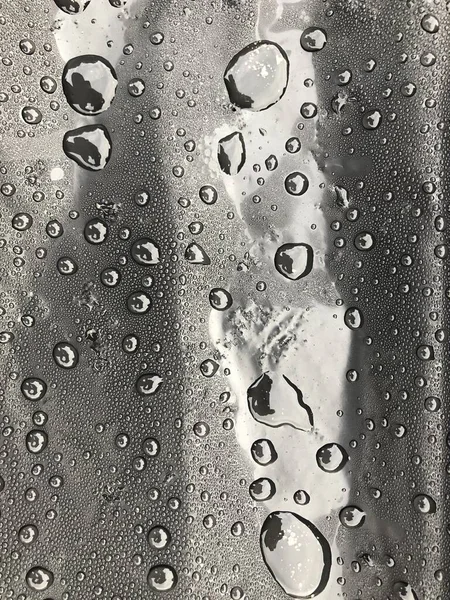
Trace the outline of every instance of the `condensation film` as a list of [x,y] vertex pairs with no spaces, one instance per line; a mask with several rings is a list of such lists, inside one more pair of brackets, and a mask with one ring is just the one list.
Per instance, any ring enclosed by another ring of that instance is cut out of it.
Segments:
[[450,256],[447,225],[450,187],[450,4],[444,0],[0,0],[0,600],[289,600],[450,600],[449,384]]

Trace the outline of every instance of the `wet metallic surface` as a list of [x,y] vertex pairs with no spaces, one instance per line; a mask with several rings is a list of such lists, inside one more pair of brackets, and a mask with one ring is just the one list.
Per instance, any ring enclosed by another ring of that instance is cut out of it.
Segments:
[[[131,600],[164,596],[182,599],[282,599],[287,597],[362,600],[444,600],[449,597],[447,395],[449,293],[447,268],[448,58],[450,15],[445,2],[222,0],[217,2],[120,0],[22,0],[0,5],[0,250],[1,284],[0,597],[7,598]],[[75,57],[82,57],[77,89],[63,88],[64,66]],[[85,136],[70,152],[62,142],[76,130]],[[111,67],[112,76],[101,75],[89,56]]]

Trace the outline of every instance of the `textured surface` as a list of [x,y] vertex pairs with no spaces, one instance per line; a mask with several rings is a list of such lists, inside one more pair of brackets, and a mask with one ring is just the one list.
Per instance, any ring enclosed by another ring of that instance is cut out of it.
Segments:
[[287,597],[358,600],[445,600],[449,597],[448,446],[448,231],[448,54],[450,16],[445,1],[319,0],[184,0],[6,0],[0,4],[0,355],[1,366],[0,489],[0,597],[24,600],[132,600],[164,596],[184,600],[281,600]]

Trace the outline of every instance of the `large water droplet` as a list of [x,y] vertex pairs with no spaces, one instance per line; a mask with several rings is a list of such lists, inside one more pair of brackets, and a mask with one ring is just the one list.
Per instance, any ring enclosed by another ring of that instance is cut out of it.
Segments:
[[147,581],[149,586],[153,591],[160,592],[166,592],[172,590],[176,586],[178,578],[176,572],[173,567],[166,565],[158,565],[151,568],[148,574]]
[[270,514],[265,521],[262,527],[260,541],[263,558],[269,570],[276,581],[287,594],[296,598],[313,598],[324,590],[329,578],[332,558],[330,547],[326,539],[318,529],[310,522],[295,513],[278,511]]
[[341,470],[345,465],[348,460],[348,455],[342,446],[336,443],[328,443],[321,447],[316,454],[317,465],[324,471],[328,473],[335,473]]
[[28,571],[26,575],[26,582],[29,587],[33,590],[38,591],[45,591],[53,584],[54,580],[54,576],[52,572],[45,568],[39,566],[35,566]]
[[288,85],[289,73],[289,61],[285,52],[278,44],[268,41],[262,40],[250,44],[234,56],[227,67],[224,76],[225,83],[231,102],[241,108],[256,111],[265,110],[280,100],[283,96]]
[[395,582],[392,588],[394,600],[418,600],[418,597],[415,592],[409,584],[405,582]]
[[268,439],[258,439],[252,444],[251,449],[251,454],[254,461],[258,464],[262,466],[266,466],[271,464],[277,460],[278,455],[272,442]]
[[82,127],[66,132],[63,141],[63,149],[66,155],[73,160],[80,166],[88,170],[95,171],[103,169],[109,161],[111,155],[112,143],[110,136],[106,128],[102,125],[91,125]]
[[247,395],[250,412],[256,420],[271,427],[278,427],[282,425],[288,425],[304,431],[311,431],[314,424],[312,409],[303,401],[303,393],[285,376],[274,375],[272,378],[268,373],[264,373],[248,388]]
[[113,67],[106,59],[96,55],[85,55],[70,59],[65,66],[62,77],[63,89],[68,102],[74,110],[84,115],[96,115],[108,109],[114,99],[117,85],[117,77]]
[[313,264],[313,250],[310,245],[303,243],[291,244],[285,244],[278,248],[275,255],[274,262],[276,268],[279,273],[290,280],[297,280],[306,276],[311,272]]
[[246,157],[244,139],[240,132],[234,132],[218,141],[218,160],[221,170],[228,175],[236,175],[244,165]]

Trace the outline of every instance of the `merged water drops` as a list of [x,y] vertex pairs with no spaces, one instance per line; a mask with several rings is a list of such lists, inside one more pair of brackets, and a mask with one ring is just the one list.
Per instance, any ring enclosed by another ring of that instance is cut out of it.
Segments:
[[278,44],[264,39],[250,44],[234,56],[225,70],[224,79],[230,100],[237,107],[254,111],[265,110],[280,100],[283,96],[287,88],[289,77],[289,61],[286,53]]
[[112,142],[109,134],[105,126],[101,125],[88,125],[66,132],[63,141],[63,149],[66,155],[80,166],[91,171],[98,171],[104,168],[108,163],[110,159],[112,148]]
[[84,115],[97,115],[108,109],[114,99],[117,85],[117,77],[114,69],[108,61],[100,56],[94,55],[84,55],[70,59],[66,64],[63,71],[62,82],[64,93],[70,106],[76,111]]
[[298,280],[306,276],[311,272],[313,265],[313,250],[311,246],[305,243],[291,243],[280,246],[277,250],[274,259],[275,269],[282,275],[288,279],[293,280]]
[[274,579],[288,595],[297,598],[311,598],[317,596],[326,588],[330,574],[332,556],[330,546],[323,534],[309,521],[297,514],[290,512],[277,511],[270,514],[266,519],[261,529],[260,542],[262,554],[265,562]]
[[247,389],[248,406],[253,417],[258,421],[271,427],[278,427],[282,425],[290,425],[295,428],[305,431],[311,431],[314,425],[314,420],[311,408],[304,402],[301,390],[284,375],[264,373]]

